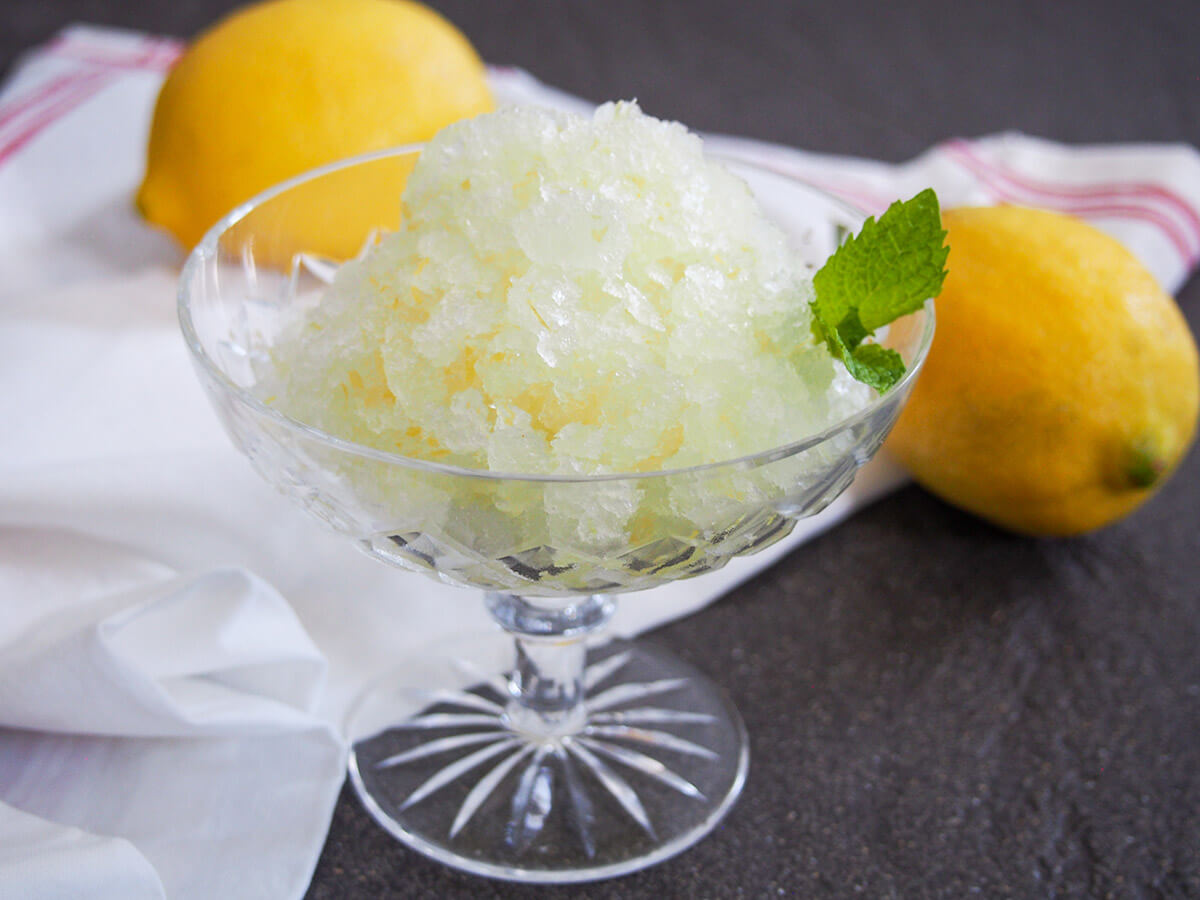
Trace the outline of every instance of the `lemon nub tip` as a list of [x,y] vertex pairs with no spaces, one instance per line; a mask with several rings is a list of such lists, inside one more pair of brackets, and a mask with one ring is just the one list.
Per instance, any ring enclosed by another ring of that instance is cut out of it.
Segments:
[[1144,447],[1135,447],[1131,452],[1124,468],[1124,473],[1130,485],[1138,489],[1147,489],[1155,485],[1161,478],[1167,468],[1167,464],[1162,455]]

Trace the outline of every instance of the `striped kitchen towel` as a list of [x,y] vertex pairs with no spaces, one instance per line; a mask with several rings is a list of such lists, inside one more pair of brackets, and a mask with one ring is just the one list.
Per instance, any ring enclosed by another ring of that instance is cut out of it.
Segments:
[[[176,40],[89,26],[72,26],[19,62],[0,95],[0,245],[9,275],[1,291],[49,288],[77,278],[126,274],[143,262],[172,258],[170,246],[148,234],[131,209],[131,198],[142,171],[146,135],[158,86],[182,48]],[[883,210],[890,201],[932,185],[945,206],[1009,202],[1077,214],[1117,237],[1135,252],[1168,290],[1177,291],[1200,260],[1200,153],[1185,144],[1138,144],[1068,146],[1015,132],[970,139],[958,138],[940,143],[913,160],[899,164],[813,153],[754,140],[715,135],[705,138],[711,151],[740,158],[805,179],[874,214]],[[500,102],[528,102],[583,110],[591,104],[545,85],[520,69],[492,66],[488,74]]]

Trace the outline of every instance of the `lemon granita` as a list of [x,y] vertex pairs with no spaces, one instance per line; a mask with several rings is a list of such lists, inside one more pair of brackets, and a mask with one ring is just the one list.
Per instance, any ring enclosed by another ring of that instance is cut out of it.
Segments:
[[[812,275],[790,252],[785,235],[764,217],[746,184],[703,154],[700,140],[682,126],[645,116],[634,103],[605,104],[590,118],[532,108],[510,108],[447,127],[423,151],[403,194],[403,225],[360,259],[344,265],[320,302],[276,350],[281,374],[275,403],[289,415],[343,438],[389,452],[463,467],[513,473],[573,475],[646,472],[730,459],[783,444],[828,426],[869,401],[870,389],[854,381],[811,334]],[[637,501],[617,498],[608,508],[592,498],[587,518],[604,531],[625,529]]]

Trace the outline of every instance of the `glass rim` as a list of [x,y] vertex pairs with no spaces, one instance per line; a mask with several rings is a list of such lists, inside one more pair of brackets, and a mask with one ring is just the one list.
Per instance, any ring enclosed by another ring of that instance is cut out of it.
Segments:
[[[935,322],[934,299],[927,299],[922,308],[909,314],[923,316],[923,328],[914,356],[901,379],[858,410],[817,432],[811,433],[791,442],[738,457],[675,468],[636,472],[599,473],[590,475],[543,473],[513,473],[464,467],[393,453],[344,439],[284,414],[233,381],[206,351],[192,321],[189,286],[203,263],[218,256],[220,237],[259,206],[300,185],[337,171],[391,157],[419,153],[425,144],[415,143],[364,153],[325,164],[285,180],[244,201],[216,222],[190,251],[181,270],[177,287],[177,314],[184,339],[194,359],[210,379],[252,411],[295,433],[346,453],[384,463],[449,476],[495,481],[573,484],[638,480],[706,474],[722,468],[749,470],[808,450],[854,427],[908,388],[923,366],[933,339]],[[867,219],[866,212],[801,178],[729,154],[706,154],[711,158],[787,181],[835,205],[859,221]]]

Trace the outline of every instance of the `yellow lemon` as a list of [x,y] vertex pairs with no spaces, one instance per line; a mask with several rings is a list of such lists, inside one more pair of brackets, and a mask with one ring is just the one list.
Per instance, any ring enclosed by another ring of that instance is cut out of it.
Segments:
[[[220,22],[190,45],[165,81],[157,101],[150,134],[145,177],[136,201],[146,220],[165,228],[189,248],[225,213],[267,187],[319,165],[359,153],[426,140],[448,124],[493,108],[483,65],[467,39],[449,22],[425,6],[406,0],[271,0],[246,7]],[[294,203],[287,213],[287,237],[276,235],[276,242],[341,257],[352,255],[372,226],[393,226],[398,216],[400,190],[410,162],[368,167],[374,181],[357,185],[349,175],[329,182]]]
[[923,371],[888,445],[922,485],[949,502],[1014,531],[1039,535],[1069,535],[1098,528],[1130,512],[1162,484],[1189,446],[1195,432],[1200,391],[1196,345],[1176,304],[1130,252],[1116,240],[1071,216],[1019,207],[952,209],[943,214],[950,247],[949,273],[937,303],[937,333]]

